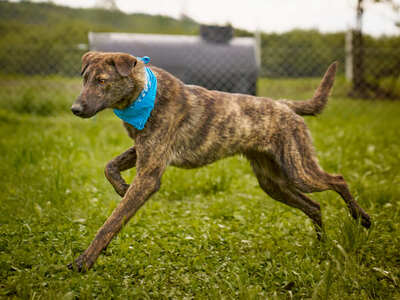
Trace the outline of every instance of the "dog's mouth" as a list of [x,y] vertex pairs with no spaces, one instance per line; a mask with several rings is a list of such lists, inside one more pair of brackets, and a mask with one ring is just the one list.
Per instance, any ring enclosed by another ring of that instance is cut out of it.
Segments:
[[96,114],[79,113],[74,113],[75,116],[82,118],[90,118]]

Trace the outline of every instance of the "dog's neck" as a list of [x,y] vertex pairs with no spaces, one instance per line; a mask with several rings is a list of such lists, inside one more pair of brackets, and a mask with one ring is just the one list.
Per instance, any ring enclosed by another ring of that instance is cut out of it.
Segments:
[[143,90],[146,84],[146,76],[144,64],[142,63],[144,65],[139,68],[133,69],[129,79],[133,85],[133,91],[127,95],[120,101],[116,104],[114,108],[120,109],[124,109],[130,106],[139,96]]
[[123,109],[114,109],[114,112],[119,118],[135,127],[140,130],[144,129],[148,119],[154,107],[156,94],[157,94],[157,78],[151,70],[150,68],[145,68],[145,76],[144,88],[141,89],[141,93],[133,101],[130,105]]
[[158,102],[167,102],[171,100],[176,99],[182,96],[179,93],[184,85],[184,83],[180,80],[168,72],[164,70],[157,67],[151,67],[151,69],[157,78],[158,82],[157,91],[157,96],[155,100],[155,105]]

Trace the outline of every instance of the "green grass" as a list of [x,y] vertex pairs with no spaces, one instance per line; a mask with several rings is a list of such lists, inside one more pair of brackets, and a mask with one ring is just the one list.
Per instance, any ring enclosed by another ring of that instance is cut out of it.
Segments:
[[[400,138],[400,103],[359,101],[335,97],[324,114],[316,118],[307,118],[322,166],[328,171],[344,174],[357,200],[372,215],[373,225],[368,232],[353,221],[339,196],[332,192],[313,194],[312,198],[321,203],[328,238],[323,244],[317,241],[310,221],[301,212],[270,199],[259,189],[247,161],[241,157],[230,158],[197,170],[181,170],[170,167],[164,176],[162,188],[137,214],[100,257],[92,270],[85,274],[76,274],[65,267],[86,248],[98,229],[120,200],[104,177],[103,168],[107,161],[130,147],[131,143],[120,123],[110,112],[103,112],[91,120],[83,120],[69,115],[68,108],[79,90],[79,81],[59,78],[42,80],[36,78],[29,82],[2,78],[0,85],[0,297],[31,299],[111,299],[146,298],[225,299],[400,299]],[[261,80],[260,94],[293,98],[308,98],[319,80]],[[133,179],[135,171],[131,170],[123,174],[129,181]]]

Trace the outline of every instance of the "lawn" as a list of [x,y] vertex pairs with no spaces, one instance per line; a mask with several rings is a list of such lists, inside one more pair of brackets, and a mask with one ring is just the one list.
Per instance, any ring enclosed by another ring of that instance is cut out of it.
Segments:
[[[233,299],[400,299],[400,102],[373,102],[346,99],[341,91],[341,80],[325,112],[320,116],[306,119],[312,133],[320,162],[326,171],[343,174],[358,202],[372,217],[373,225],[368,231],[352,220],[342,200],[335,192],[316,193],[310,196],[321,204],[327,235],[325,242],[318,242],[310,220],[299,211],[272,200],[261,191],[247,161],[242,157],[232,157],[198,170],[182,170],[170,167],[164,176],[161,190],[149,200],[99,258],[93,269],[85,274],[71,272],[65,267],[87,247],[98,229],[120,200],[103,175],[104,164],[132,145],[119,121],[110,111],[101,113],[93,119],[83,120],[72,116],[68,110],[79,90],[79,81],[75,79],[53,78],[32,78],[24,80],[9,77],[0,79],[0,297],[31,299],[126,299],[130,298],[147,299]],[[261,79],[259,94],[294,98],[310,96],[319,80],[273,80]],[[135,169],[123,173],[129,182],[134,178]]]

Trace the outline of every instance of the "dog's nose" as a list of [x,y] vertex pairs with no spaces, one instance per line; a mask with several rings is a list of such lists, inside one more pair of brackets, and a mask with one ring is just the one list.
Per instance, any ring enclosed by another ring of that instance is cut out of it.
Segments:
[[78,115],[83,111],[81,110],[83,110],[81,105],[77,104],[73,104],[71,107],[71,110],[73,114]]

